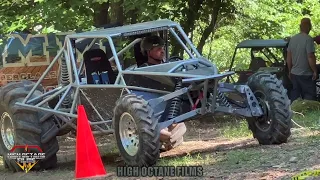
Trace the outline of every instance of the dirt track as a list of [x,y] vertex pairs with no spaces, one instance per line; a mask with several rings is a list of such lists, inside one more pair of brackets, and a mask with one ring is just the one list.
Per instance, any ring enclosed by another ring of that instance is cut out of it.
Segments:
[[[317,150],[320,149],[320,134],[316,132],[309,133],[305,130],[293,130],[293,134],[288,143],[276,146],[260,146],[255,140],[250,137],[232,140],[219,137],[216,131],[212,127],[207,124],[197,124],[193,129],[188,122],[188,135],[184,144],[170,152],[162,153],[160,162],[164,162],[169,161],[173,162],[190,157],[186,162],[189,165],[202,165],[204,168],[204,173],[205,179],[277,179],[288,178],[300,172],[305,169],[320,169],[320,155]],[[0,166],[0,179],[13,179],[37,180],[44,179],[49,180],[70,179],[74,179],[75,160],[74,162],[75,143],[74,139],[67,137],[60,137],[60,149],[58,157],[59,165],[57,169],[40,172],[18,173],[12,173],[5,170],[3,166]],[[115,176],[115,169],[117,165],[123,165],[114,142],[107,138],[100,138],[97,138],[98,146],[102,156],[105,167],[109,176],[104,179],[120,179]],[[165,179],[171,179],[166,176]]]

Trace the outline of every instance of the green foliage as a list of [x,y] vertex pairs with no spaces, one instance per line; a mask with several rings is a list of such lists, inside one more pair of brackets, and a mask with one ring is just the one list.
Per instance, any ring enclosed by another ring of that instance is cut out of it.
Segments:
[[[96,0],[92,1],[86,0],[81,1],[75,0],[59,0],[55,1],[43,0],[29,0],[25,1],[13,0],[3,0],[0,6],[0,34],[8,34],[17,31],[29,30],[32,33],[43,33],[73,31],[83,31],[90,30],[104,23],[118,22],[125,24],[148,21],[163,18],[171,19],[180,23],[188,35],[202,54],[216,63],[221,70],[227,69],[231,61],[235,46],[242,40],[260,38],[264,39],[277,38],[282,38],[293,35],[299,32],[299,22],[302,17],[311,17],[313,24],[313,29],[310,35],[313,36],[320,34],[320,11],[319,7],[320,3],[318,0],[306,0],[302,2],[295,0],[189,0],[185,1],[177,0],[162,1],[158,0]],[[240,67],[245,67],[248,56],[245,52],[236,56],[236,64]],[[172,53],[178,53],[177,49],[172,48]],[[103,21],[103,22],[98,21],[97,18]]]
[[[316,0],[308,0],[301,4],[296,2],[296,0],[250,0],[236,0],[235,5],[237,10],[235,15],[236,17],[232,22],[218,29],[214,35],[215,37],[213,41],[208,43],[206,49],[203,51],[204,55],[211,59],[223,70],[229,68],[234,50],[237,44],[246,39],[281,39],[295,34],[299,32],[299,24],[302,17],[310,17],[313,23],[313,30],[309,33],[313,37],[320,34],[320,12],[319,8],[320,2]],[[245,53],[237,54],[235,61],[239,67],[243,67],[247,63],[249,56]],[[309,14],[304,14],[308,12],[304,10],[309,8]],[[212,46],[212,50],[210,50],[210,46]]]
[[92,18],[92,12],[90,8],[90,4],[86,1],[80,1],[74,0],[62,1],[37,0],[33,1],[16,1],[16,3],[2,3],[1,6],[0,15],[3,24],[2,33],[9,33],[15,31],[19,31],[28,30],[35,34],[36,32],[33,28],[37,26],[42,26],[44,31],[40,31],[40,33],[44,33],[53,32],[56,30],[61,31],[67,31],[82,30],[89,29],[93,23]]

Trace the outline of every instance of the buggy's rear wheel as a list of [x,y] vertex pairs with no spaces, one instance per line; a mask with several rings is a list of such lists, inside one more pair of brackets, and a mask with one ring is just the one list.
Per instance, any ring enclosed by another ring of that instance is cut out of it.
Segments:
[[287,95],[287,91],[283,86],[281,81],[276,78],[276,76],[265,72],[257,72],[250,77],[248,81],[248,85],[251,89],[258,101],[260,106],[264,112],[263,116],[255,118],[247,118],[249,128],[252,132],[254,137],[259,141],[259,143],[264,145],[285,143],[291,134],[292,120],[291,122],[292,112],[290,106],[290,101]]
[[[7,168],[13,171],[22,171],[21,167],[16,163],[15,159],[9,159],[8,154],[12,148],[16,145],[24,146],[29,145],[32,147],[35,145],[39,147],[45,155],[44,159],[39,160],[32,169],[36,170],[54,168],[57,164],[57,158],[56,154],[59,149],[59,146],[56,137],[58,130],[53,120],[47,117],[47,113],[45,113],[27,109],[23,107],[16,105],[16,102],[21,102],[28,94],[35,84],[30,81],[20,81],[22,82],[10,83],[0,89],[0,135],[0,152],[3,157],[4,165]],[[43,91],[40,87],[35,92],[31,99],[40,96]],[[25,152],[25,149],[20,147],[13,152]],[[39,150],[32,149],[28,149],[29,152],[39,153]]]
[[3,144],[6,149],[11,150],[13,148],[14,144],[14,130],[13,121],[9,114],[10,113],[4,112],[1,116],[1,121],[0,119],[1,125],[0,130],[2,141],[3,139]]
[[116,141],[121,155],[127,165],[136,166],[151,166],[155,164],[159,157],[160,139],[159,133],[158,122],[154,115],[152,108],[149,106],[145,100],[135,95],[131,94],[127,94],[122,97],[117,101],[116,106],[114,110],[113,125],[115,132],[114,132]]

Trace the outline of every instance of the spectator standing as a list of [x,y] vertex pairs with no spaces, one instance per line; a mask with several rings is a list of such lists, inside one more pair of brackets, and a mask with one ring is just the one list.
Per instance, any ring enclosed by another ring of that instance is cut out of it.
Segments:
[[300,33],[293,36],[290,40],[287,51],[287,61],[289,73],[289,78],[291,79],[293,87],[291,94],[291,102],[292,102],[300,97],[307,100],[316,100],[316,79],[318,78],[318,74],[316,64],[315,48],[314,44],[314,40],[309,34],[312,28],[312,24],[310,18],[302,18],[300,25]]

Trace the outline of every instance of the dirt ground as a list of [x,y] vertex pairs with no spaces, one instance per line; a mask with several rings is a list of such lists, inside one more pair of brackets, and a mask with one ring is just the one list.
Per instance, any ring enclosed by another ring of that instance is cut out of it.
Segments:
[[[204,169],[204,177],[198,179],[254,179],[264,180],[275,179],[290,179],[292,176],[305,170],[320,169],[320,155],[318,150],[320,149],[320,133],[316,131],[310,131],[306,129],[292,129],[292,135],[287,143],[280,145],[261,146],[251,137],[246,137],[233,139],[221,137],[214,123],[187,121],[188,132],[182,145],[175,149],[161,154],[160,162],[164,163],[177,161],[178,163],[185,159],[185,163],[192,165],[202,165]],[[59,137],[60,141],[60,150],[58,154],[58,159],[59,165],[56,169],[38,172],[33,171],[26,173],[22,172],[16,173],[12,173],[6,170],[3,165],[0,165],[0,179],[13,180],[19,179],[30,180],[60,180],[74,179],[75,171],[75,139],[71,137]],[[115,174],[116,166],[123,164],[111,135],[110,137],[97,137],[96,139],[108,176],[103,179],[131,179],[129,178],[118,178]],[[178,179],[166,177],[162,178],[140,178],[143,179]],[[178,178],[181,179],[190,179],[188,178]]]

